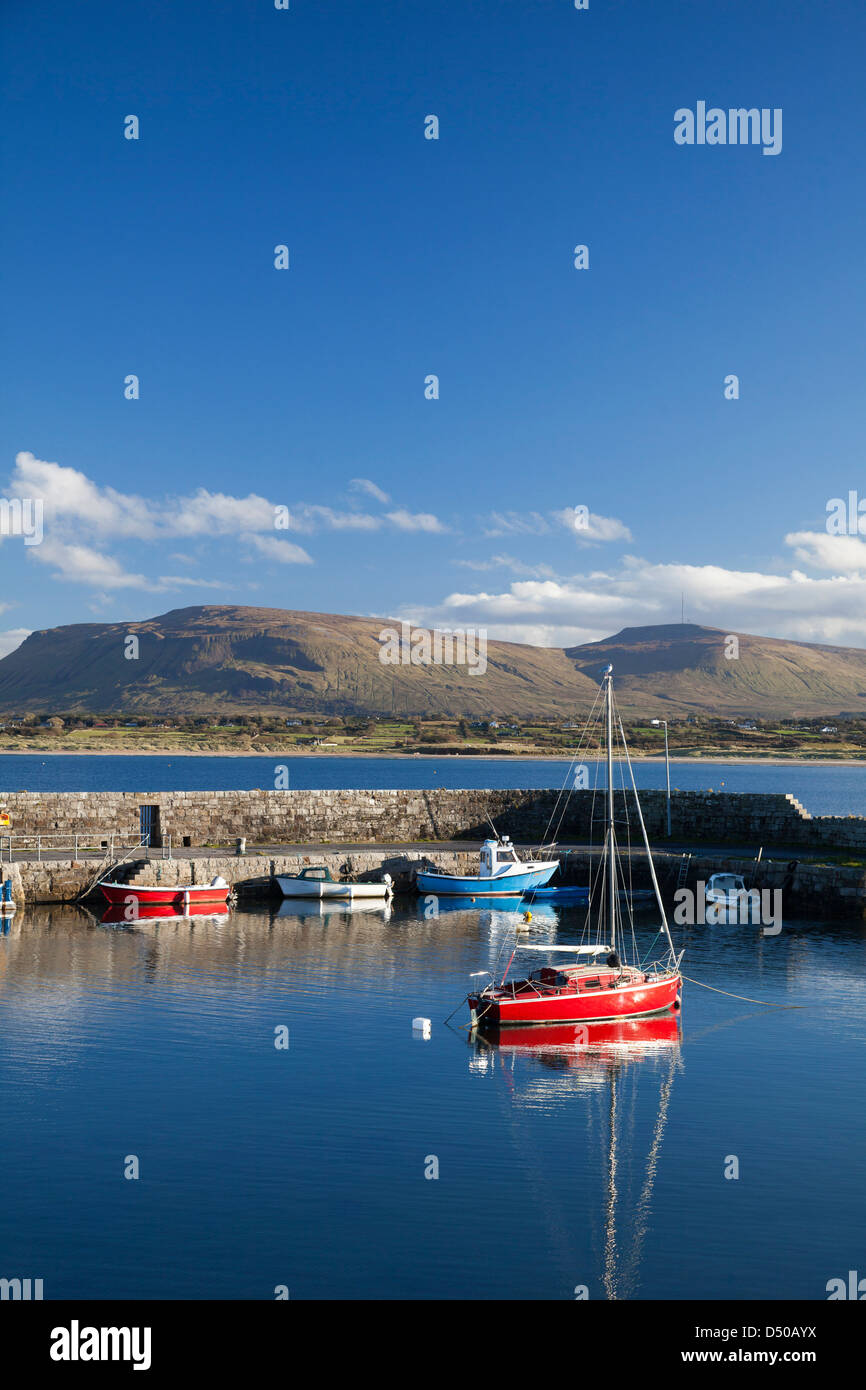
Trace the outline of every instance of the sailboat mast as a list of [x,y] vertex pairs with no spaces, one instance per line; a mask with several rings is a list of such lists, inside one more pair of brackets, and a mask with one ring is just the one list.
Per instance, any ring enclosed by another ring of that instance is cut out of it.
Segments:
[[608,799],[608,881],[609,921],[612,947],[616,948],[616,907],[617,901],[615,856],[614,851],[614,797],[613,774],[613,719],[612,696],[612,665],[608,665],[606,673],[607,769]]

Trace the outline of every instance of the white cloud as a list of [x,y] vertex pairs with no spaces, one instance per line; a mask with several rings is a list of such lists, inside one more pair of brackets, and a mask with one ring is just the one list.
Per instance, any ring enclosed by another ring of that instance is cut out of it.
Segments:
[[577,542],[581,544],[610,542],[621,540],[630,542],[633,538],[630,529],[620,520],[589,512],[585,515],[579,514],[577,508],[570,507],[552,513],[554,518],[571,532]]
[[79,470],[38,459],[25,450],[17,455],[10,486],[17,495],[43,499],[47,527],[61,530],[74,523],[76,531],[84,524],[108,540],[115,538],[157,539],[171,537],[207,537],[236,534],[241,531],[268,530],[274,528],[275,506],[265,498],[252,493],[242,498],[220,493],[212,493],[202,488],[187,496],[167,496],[157,500],[119,492],[110,486],[101,488]]
[[21,644],[30,634],[30,629],[22,628],[18,628],[0,631],[0,660],[18,648]]
[[478,572],[486,572],[499,568],[506,568],[519,575],[532,578],[555,579],[559,577],[551,567],[545,564],[529,565],[507,554],[499,554],[484,560],[458,559],[453,562],[456,566]]
[[328,506],[317,504],[301,504],[291,510],[292,529],[299,532],[312,533],[321,527],[333,530],[348,530],[371,531],[380,529],[384,523],[380,517],[358,512],[339,512]]
[[793,547],[796,558],[813,568],[844,574],[866,573],[866,542],[854,536],[841,535],[836,536],[823,532],[790,532],[785,538],[786,544]]
[[160,576],[158,583],[160,589],[170,589],[186,587],[199,588],[215,590],[230,590],[237,586],[233,584],[227,584],[225,580],[211,580],[199,579],[186,576]]
[[166,575],[151,580],[144,574],[127,572],[118,560],[89,546],[64,543],[56,540],[45,540],[41,546],[30,548],[29,557],[52,568],[55,577],[66,583],[86,585],[100,591],[103,603],[109,593],[121,589],[136,589],[156,593],[181,588],[196,588],[227,591],[237,586],[224,580],[210,580],[191,577]]
[[[686,620],[732,632],[762,633],[801,641],[866,646],[866,575],[855,574],[811,577],[798,568],[779,574],[727,569],[717,565],[657,564],[630,555],[614,570],[562,580],[516,580],[502,591],[452,592],[441,603],[404,613],[418,623],[485,627],[490,635],[516,641],[539,641],[553,646],[598,640],[626,626],[679,622],[681,594],[685,596]],[[798,553],[806,548],[796,534],[788,538]]]
[[[188,541],[235,537],[267,559],[284,564],[313,564],[312,556],[300,546],[274,535],[277,504],[253,492],[241,497],[200,488],[189,494],[148,498],[100,486],[79,470],[35,457],[30,451],[19,452],[10,484],[14,495],[43,500],[46,536],[41,546],[29,548],[34,557],[52,569],[54,577],[64,582],[87,584],[105,595],[123,587],[156,592],[181,586],[211,589],[237,587],[212,580],[192,580],[166,574],[155,579],[133,571],[105,551],[122,541],[158,542],[172,538]],[[321,529],[339,532],[376,532],[387,526],[403,531],[442,532],[448,530],[434,515],[398,508],[384,516],[353,510],[341,511],[326,505],[304,503],[288,509],[291,532],[311,533]],[[388,503],[390,496],[369,479],[354,479],[352,486],[381,502]]]
[[41,546],[30,548],[30,557],[53,568],[54,576],[67,583],[85,584],[103,591],[125,588],[154,590],[159,587],[144,575],[126,572],[118,560],[84,545],[66,544],[56,540],[44,540]]
[[492,538],[510,534],[529,534],[538,535],[547,533],[551,528],[543,516],[537,512],[491,512],[482,533],[487,537]]
[[253,547],[268,559],[287,564],[313,564],[312,558],[303,548],[288,541],[279,539],[273,536],[264,536],[253,534],[247,534],[240,539]]
[[159,509],[160,532],[189,537],[236,534],[240,531],[264,530],[273,529],[275,520],[275,506],[265,498],[252,493],[243,498],[220,493],[210,493],[202,487],[189,497],[167,498]]
[[351,480],[350,484],[350,488],[357,491],[363,492],[377,500],[383,504],[388,504],[391,500],[390,495],[384,491],[376,484],[371,480],[363,478],[356,478]]
[[409,532],[421,531],[431,533],[442,533],[449,529],[440,522],[436,516],[428,513],[411,513],[405,509],[401,508],[386,514],[388,520],[399,530]]
[[591,544],[621,540],[630,542],[633,538],[631,531],[622,521],[590,512],[582,516],[581,525],[577,524],[578,511],[575,506],[549,512],[547,516],[537,511],[522,511],[491,512],[483,524],[483,535],[491,539],[507,535],[546,535],[552,530],[549,518],[559,525],[569,529],[580,544]]

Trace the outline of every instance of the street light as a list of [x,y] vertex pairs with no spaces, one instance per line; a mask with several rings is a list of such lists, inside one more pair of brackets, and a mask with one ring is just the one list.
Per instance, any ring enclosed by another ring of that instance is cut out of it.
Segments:
[[666,720],[652,719],[651,724],[657,727],[663,725],[665,733],[666,787],[667,785],[667,838],[671,839],[671,798],[670,775],[669,749],[668,742],[668,723]]

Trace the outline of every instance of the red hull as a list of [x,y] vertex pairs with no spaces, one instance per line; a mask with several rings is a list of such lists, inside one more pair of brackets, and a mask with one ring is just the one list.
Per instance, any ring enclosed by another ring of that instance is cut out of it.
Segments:
[[679,975],[670,975],[656,981],[645,980],[624,987],[587,990],[566,989],[541,993],[531,990],[509,994],[506,989],[488,996],[482,995],[470,996],[469,1004],[481,1025],[493,1027],[557,1023],[581,1023],[648,1016],[672,1009],[676,1003],[681,984]]
[[230,891],[229,887],[167,885],[154,888],[142,888],[131,885],[100,883],[101,891],[111,905],[137,910],[139,916],[145,915],[145,909],[152,907],[171,907],[182,913],[188,906],[202,907],[225,908]]
[[485,1046],[501,1041],[504,1050],[544,1055],[549,1052],[573,1052],[581,1055],[588,1053],[591,1061],[593,1053],[607,1050],[672,1045],[679,1041],[680,1024],[678,1014],[668,1013],[645,1018],[636,1018],[599,1022],[586,1029],[581,1024],[551,1025],[540,1030],[537,1026],[514,1026],[500,1031],[496,1029],[485,1030]]
[[135,907],[125,904],[114,904],[107,908],[100,920],[102,924],[120,924],[131,925],[137,922],[155,921],[164,922],[187,920],[196,917],[228,917],[229,911],[227,904],[223,903],[218,906],[195,904],[175,910],[164,905],[138,903]]

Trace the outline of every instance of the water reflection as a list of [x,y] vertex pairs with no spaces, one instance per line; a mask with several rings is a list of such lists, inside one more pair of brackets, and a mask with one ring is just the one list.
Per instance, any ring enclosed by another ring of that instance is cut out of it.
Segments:
[[[471,1071],[504,1081],[512,1111],[548,1111],[569,1106],[583,1106],[588,1150],[595,1146],[600,1151],[602,1182],[596,1200],[588,1201],[589,1219],[597,1225],[598,1273],[607,1300],[635,1298],[639,1287],[641,1259],[650,1221],[652,1198],[675,1077],[682,1067],[680,1015],[666,1015],[655,1018],[615,1021],[590,1026],[577,1024],[471,1031],[468,1039]],[[641,1153],[636,1133],[650,1132],[649,1146]],[[640,1111],[642,1124],[635,1124]]]
[[205,918],[210,919],[217,923],[228,921],[229,909],[227,905],[223,908],[216,908],[212,905],[190,903],[185,910],[174,909],[170,906],[134,901],[129,905],[115,904],[106,909],[101,915],[92,914],[99,925],[113,925],[132,928],[139,925],[182,922]]

